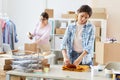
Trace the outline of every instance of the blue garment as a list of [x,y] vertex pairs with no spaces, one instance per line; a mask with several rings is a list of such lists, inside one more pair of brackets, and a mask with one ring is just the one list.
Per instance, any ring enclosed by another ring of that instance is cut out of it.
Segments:
[[2,26],[0,24],[0,40],[1,38],[0,43],[0,52],[3,52],[3,45],[2,47],[3,43],[3,39],[2,36],[3,38],[2,31]]
[[5,28],[3,32],[3,43],[10,44],[11,49],[13,50],[14,48],[14,43],[18,42],[16,30],[16,26],[15,25],[11,20],[7,19],[6,22]]
[[[95,26],[88,21],[83,27],[82,36],[82,44],[79,45],[82,45],[83,49],[84,52],[84,50],[87,51],[87,54],[84,58],[83,56],[82,64],[87,64],[91,62],[92,60],[94,48],[95,33]],[[72,24],[68,26],[66,30],[65,35],[64,35],[61,47],[62,51],[63,49],[67,49],[67,52],[70,58],[70,54],[71,56],[73,49],[74,51],[73,44],[74,38],[76,30],[76,25]]]

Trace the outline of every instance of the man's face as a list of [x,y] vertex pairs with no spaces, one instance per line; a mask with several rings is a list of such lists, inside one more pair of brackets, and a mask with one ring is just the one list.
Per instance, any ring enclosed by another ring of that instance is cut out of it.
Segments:
[[83,24],[85,24],[89,18],[89,17],[88,13],[84,12],[80,12],[79,14],[78,12],[78,23]]

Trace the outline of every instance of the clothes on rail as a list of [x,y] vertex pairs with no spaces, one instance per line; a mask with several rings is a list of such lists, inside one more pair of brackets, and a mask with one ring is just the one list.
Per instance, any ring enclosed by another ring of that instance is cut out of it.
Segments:
[[3,42],[2,35],[2,27],[0,22],[0,52],[4,51],[3,50],[3,48],[2,43],[3,45],[2,40]]
[[[9,19],[0,19],[0,21],[2,29],[2,34],[3,38],[2,36],[3,40],[2,39],[3,43],[9,44],[12,51],[13,50],[15,49],[15,43],[19,42],[18,41],[17,37],[16,28],[15,24],[13,23],[14,22]],[[4,51],[4,50],[3,49],[3,51]]]

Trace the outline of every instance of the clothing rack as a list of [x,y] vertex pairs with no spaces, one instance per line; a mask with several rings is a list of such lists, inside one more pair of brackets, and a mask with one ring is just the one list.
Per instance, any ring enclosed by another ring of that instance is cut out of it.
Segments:
[[[0,21],[0,53],[4,52],[3,51],[3,39],[2,30],[2,26]],[[0,20],[2,17],[2,13],[0,13]]]
[[[16,49],[15,48],[15,43],[17,43],[18,42],[16,30],[16,27],[12,20],[10,20],[6,12],[5,14],[4,12],[3,16],[1,12],[0,14],[0,31],[1,29],[0,34],[0,40],[1,38],[0,43],[0,52],[6,52],[6,51],[11,49],[12,50]],[[4,44],[8,44],[10,47],[10,49],[5,49],[6,47],[4,49]]]

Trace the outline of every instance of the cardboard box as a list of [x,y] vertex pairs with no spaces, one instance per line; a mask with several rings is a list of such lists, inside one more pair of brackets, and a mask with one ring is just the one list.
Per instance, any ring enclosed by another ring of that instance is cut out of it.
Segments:
[[19,76],[13,76],[13,74],[10,78],[10,80],[21,80],[21,77]]
[[93,13],[91,17],[91,18],[96,19],[107,19],[107,14],[105,13]]
[[101,25],[101,21],[92,21],[90,22],[96,26],[96,27],[100,27]]
[[101,41],[101,37],[95,37],[94,47],[94,51],[96,54],[96,43]]
[[62,14],[61,16],[62,18],[73,19],[77,19],[77,14]]
[[64,34],[66,29],[64,28],[56,28],[55,33],[56,34]]
[[95,41],[98,42],[102,41],[101,40],[101,37],[95,37]]
[[[26,80],[25,77],[17,76],[11,75],[10,78],[10,80]],[[0,70],[0,80],[6,80],[6,71]]]
[[12,63],[13,58],[9,58],[5,57],[7,58],[3,57],[5,58],[0,58],[0,62],[1,60],[0,65],[0,69],[3,70],[4,70],[4,65],[11,65]]
[[[15,76],[12,75],[10,78],[10,80],[26,80],[25,77]],[[6,74],[4,75],[1,76],[0,74],[0,80],[6,80]]]
[[29,53],[27,54],[32,53],[37,53],[37,44],[33,43],[26,43],[24,45],[24,49],[26,54]]
[[95,51],[96,57],[96,62],[100,64],[106,64],[110,62],[120,62],[120,43],[108,43],[96,42],[96,53]]
[[93,65],[97,66],[98,64],[96,61],[96,55],[94,53],[93,60]]
[[49,16],[49,18],[53,18],[54,16],[54,10],[52,9],[45,9],[45,12],[47,12]]
[[75,14],[75,11],[68,11],[68,14]]
[[93,13],[106,13],[106,9],[104,8],[92,8]]
[[94,27],[96,28],[95,35],[96,37],[100,37],[101,35],[101,27]]
[[0,80],[6,80],[6,71],[0,70]]

